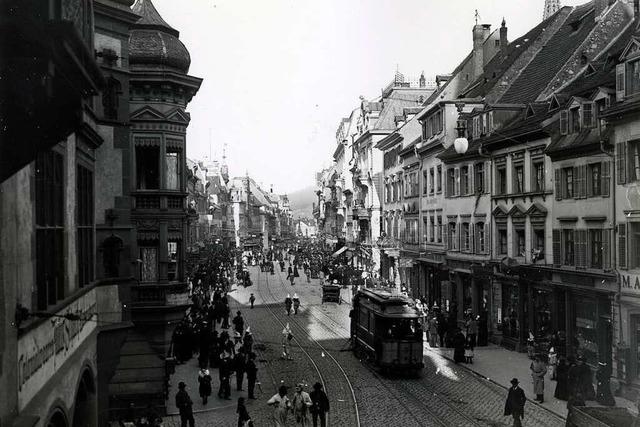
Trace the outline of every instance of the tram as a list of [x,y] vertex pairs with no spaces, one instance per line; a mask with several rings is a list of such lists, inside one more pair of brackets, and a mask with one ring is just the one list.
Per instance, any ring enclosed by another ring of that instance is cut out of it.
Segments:
[[351,337],[354,351],[359,357],[369,361],[384,372],[397,371],[419,375],[424,365],[423,360],[423,334],[421,314],[411,299],[405,296],[393,294],[385,290],[373,289],[362,289],[353,297],[353,309],[350,314],[351,320]]

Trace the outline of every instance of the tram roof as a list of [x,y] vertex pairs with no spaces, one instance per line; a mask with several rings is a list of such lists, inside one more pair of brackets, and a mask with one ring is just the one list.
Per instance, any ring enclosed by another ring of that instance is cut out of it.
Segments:
[[361,289],[358,296],[366,298],[366,302],[362,301],[365,305],[390,317],[403,317],[410,318],[419,317],[418,310],[415,308],[413,300],[403,295],[398,295],[391,292],[387,289]]

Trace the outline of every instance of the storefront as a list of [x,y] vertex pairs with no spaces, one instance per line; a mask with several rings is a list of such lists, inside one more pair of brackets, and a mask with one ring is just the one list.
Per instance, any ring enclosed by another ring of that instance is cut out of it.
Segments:
[[612,306],[615,289],[615,282],[612,275],[606,274],[560,271],[549,268],[545,269],[539,266],[522,266],[508,274],[495,272],[493,288],[494,300],[500,304],[492,312],[492,325],[497,326],[496,338],[500,337],[502,346],[523,352],[530,332],[534,337],[537,351],[546,352],[551,345],[557,346],[556,351],[563,355],[583,356],[589,365],[596,366],[599,361],[610,362],[612,351]]
[[424,285],[424,295],[428,302],[428,307],[431,308],[436,304],[439,308],[442,303],[442,281],[447,281],[449,276],[447,267],[444,264],[444,254],[440,253],[429,253],[418,258],[418,262],[421,266],[421,274]]
[[614,374],[623,386],[625,395],[635,399],[640,395],[640,274],[621,270],[617,278],[620,289],[620,305],[618,322],[620,326],[616,334],[618,341],[613,364]]
[[413,298],[419,298],[422,294],[422,290],[420,286],[420,267],[417,261],[417,253],[406,251],[401,251],[401,254],[398,265],[399,269],[401,282],[406,288],[408,295]]

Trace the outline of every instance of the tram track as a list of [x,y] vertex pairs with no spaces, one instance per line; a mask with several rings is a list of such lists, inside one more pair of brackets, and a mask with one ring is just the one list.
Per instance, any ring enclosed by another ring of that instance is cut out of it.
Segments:
[[[354,389],[348,376],[341,365],[330,352],[330,351],[308,333],[305,328],[298,323],[295,319],[283,315],[282,318],[286,317],[286,322],[294,326],[296,333],[294,333],[294,339],[298,347],[311,359],[313,359],[305,348],[312,349],[301,344],[296,335],[299,332],[322,353],[321,360],[328,358],[330,362],[336,366],[342,377],[345,381],[348,389],[348,394],[353,402],[354,422],[345,425],[352,426],[360,426],[360,415]],[[274,311],[283,310],[280,301],[285,298],[279,298],[275,296],[270,285],[270,275],[266,274],[265,279],[267,285],[266,289],[269,294],[271,301],[278,301],[278,303],[268,303],[260,291],[262,301],[268,308],[271,313],[284,328],[285,321],[279,318]],[[337,394],[332,392],[332,387],[328,386],[323,379],[322,383],[325,390],[330,397],[336,400],[332,406],[334,409],[337,405],[335,404],[347,399],[337,399]],[[280,272],[277,273],[278,281],[283,289],[285,289]],[[314,360],[314,365],[319,372],[318,367]],[[327,416],[332,417],[331,412]],[[327,421],[330,423],[331,419]]]

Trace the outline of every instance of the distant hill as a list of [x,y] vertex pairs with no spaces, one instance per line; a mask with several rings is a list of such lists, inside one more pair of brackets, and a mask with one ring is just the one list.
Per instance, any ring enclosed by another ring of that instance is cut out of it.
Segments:
[[289,193],[288,194],[291,209],[294,217],[303,217],[312,218],[313,203],[318,199],[315,193],[316,189],[315,186],[309,186],[302,189]]

